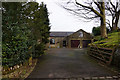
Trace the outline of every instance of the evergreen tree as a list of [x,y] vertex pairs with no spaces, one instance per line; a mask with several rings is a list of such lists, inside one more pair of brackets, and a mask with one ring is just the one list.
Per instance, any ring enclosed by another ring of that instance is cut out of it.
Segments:
[[[28,58],[32,55],[28,53],[30,49],[31,45],[33,48],[35,45],[35,54],[34,52],[32,56],[37,57],[44,53],[45,43],[47,43],[48,42],[49,32],[50,27],[49,26],[48,12],[47,11],[46,5],[43,4],[43,2],[40,6],[37,2],[28,2],[24,3],[16,2],[4,2],[2,5],[2,13],[3,25],[2,23],[3,29],[3,36],[2,53],[2,62],[4,66],[13,66],[17,64],[19,64],[29,59]],[[41,43],[39,44],[37,44],[37,40],[41,39]]]
[[49,33],[50,28],[49,24],[48,11],[46,7],[46,5],[44,5],[43,1],[40,5],[40,21],[41,25],[40,23],[41,28],[40,26],[41,31],[40,29],[41,33],[41,36],[44,36],[42,38],[42,42],[45,43],[49,42],[48,41]]
[[3,41],[1,42],[3,42],[2,46],[3,44],[2,51],[2,62],[4,66],[13,66],[17,64],[19,64],[23,62],[28,59],[30,55],[27,53],[29,45],[28,47],[28,43],[31,43],[28,37],[31,34],[30,31],[24,23],[24,19],[22,17],[22,3],[14,2],[5,2],[7,3],[3,3],[3,13],[2,11],[3,17],[2,15],[3,23],[2,25],[3,29],[2,27],[3,31]]
[[36,33],[36,32],[40,34],[36,34],[37,37],[37,40],[40,40],[40,44],[36,45],[36,51],[35,55],[38,56],[40,55],[38,54],[44,53],[45,44],[50,41],[48,40],[49,36],[49,32],[50,28],[49,23],[48,12],[45,4],[42,2],[38,7],[38,9],[34,12],[33,23],[34,29],[36,29],[35,32]]

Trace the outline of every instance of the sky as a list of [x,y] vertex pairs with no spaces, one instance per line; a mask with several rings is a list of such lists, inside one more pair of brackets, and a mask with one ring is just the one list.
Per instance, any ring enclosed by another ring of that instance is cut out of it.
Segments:
[[59,6],[57,3],[61,3],[60,0],[35,0],[40,3],[41,3],[41,1],[45,3],[47,6],[48,12],[50,13],[49,17],[51,29],[50,31],[69,31],[67,32],[72,31],[73,32],[74,30],[74,32],[80,29],[82,29],[86,31],[87,32],[91,33],[92,32],[92,28],[100,25],[98,24],[100,23],[95,23],[95,21],[87,22],[85,22],[81,20],[78,20],[81,18],[77,19],[79,18],[75,17],[75,15],[71,14],[66,10]]

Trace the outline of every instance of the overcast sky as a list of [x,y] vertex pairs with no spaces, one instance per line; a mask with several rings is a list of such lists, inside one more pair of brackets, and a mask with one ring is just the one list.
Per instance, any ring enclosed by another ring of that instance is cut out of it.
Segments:
[[36,1],[40,3],[42,1],[46,4],[47,4],[48,12],[50,13],[49,17],[51,26],[51,30],[49,31],[76,31],[80,29],[82,29],[86,31],[91,33],[92,31],[92,27],[97,26],[99,26],[99,23],[95,23],[95,21],[87,22],[83,22],[85,21],[80,20],[73,15],[69,13],[69,12],[62,8],[63,7],[57,6],[59,5],[55,3],[60,3],[61,0],[36,0]]

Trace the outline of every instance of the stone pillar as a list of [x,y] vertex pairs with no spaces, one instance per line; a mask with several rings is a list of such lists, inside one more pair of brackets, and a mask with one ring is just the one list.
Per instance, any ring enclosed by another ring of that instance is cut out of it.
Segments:
[[71,40],[68,40],[68,47],[71,48]]
[[80,41],[80,48],[83,48],[82,39]]

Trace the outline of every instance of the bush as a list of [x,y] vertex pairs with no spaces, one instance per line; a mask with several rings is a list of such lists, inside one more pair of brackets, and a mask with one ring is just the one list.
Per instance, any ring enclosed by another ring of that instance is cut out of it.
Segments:
[[92,32],[94,36],[96,36],[101,35],[100,31],[100,27],[93,27]]
[[[101,34],[100,27],[93,27],[92,32],[94,36],[102,35]],[[106,28],[107,29],[107,33],[110,31],[108,30],[110,29]]]
[[[3,59],[2,64],[4,66],[13,66],[17,64],[19,64],[23,62],[29,58],[30,54],[28,54],[28,46],[29,48],[28,44],[29,42],[29,45],[32,44],[32,40],[29,40],[28,34],[29,36],[30,32],[27,28],[26,26],[21,27],[15,26],[11,26],[13,27],[9,27],[13,29],[9,32],[12,34],[9,35],[4,32],[6,31],[3,31],[3,38],[4,40],[2,46],[3,46],[2,49],[2,61]],[[24,32],[22,31],[25,30]]]
[[117,48],[113,57],[112,65],[113,64],[115,66],[120,69],[120,48]]
[[[50,28],[49,23],[48,13],[46,5],[43,3],[40,4],[36,2],[28,2],[24,3],[20,2],[14,2],[8,3],[10,2],[5,2],[3,3],[2,4],[2,20],[3,18],[2,26],[3,36],[2,34],[3,39],[2,44],[2,65],[8,67],[14,66],[15,65],[20,64],[26,61],[27,60],[33,55],[33,57],[38,57],[42,54],[44,53],[45,42],[46,43],[48,42],[49,32]],[[37,42],[39,38],[41,40],[41,44],[39,45],[38,46]],[[33,46],[36,45],[35,47]],[[31,48],[33,49],[30,49]]]
[[44,54],[45,45],[42,43],[41,43],[35,46],[35,53],[32,54],[33,58],[39,57]]

